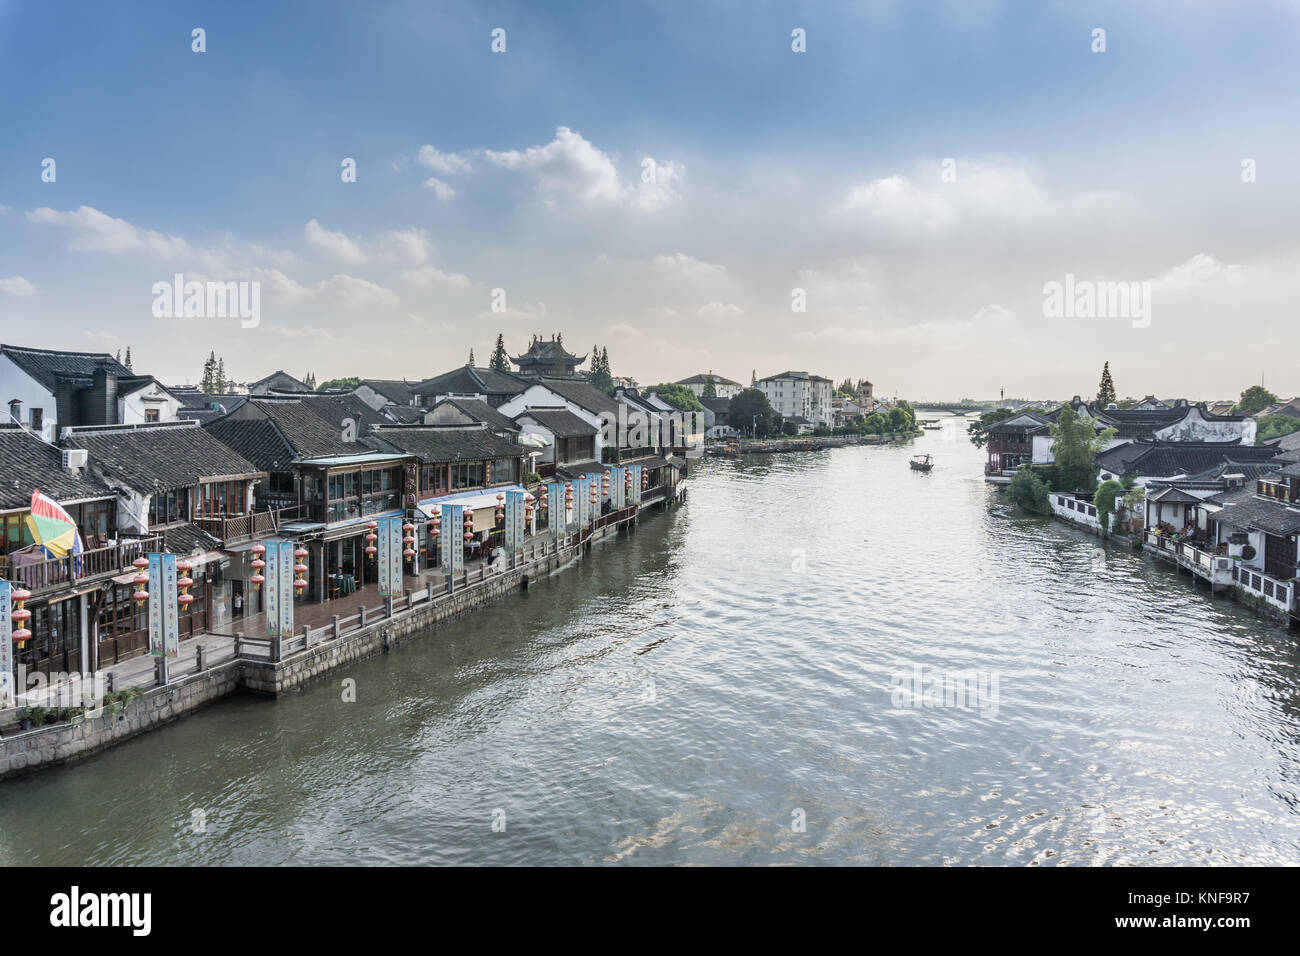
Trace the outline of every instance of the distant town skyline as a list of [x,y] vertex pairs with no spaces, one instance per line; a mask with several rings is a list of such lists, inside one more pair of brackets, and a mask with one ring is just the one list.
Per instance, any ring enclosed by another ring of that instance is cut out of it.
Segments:
[[[281,368],[295,376],[424,379],[475,357],[485,365],[499,331],[513,354],[535,334],[562,332],[570,349],[608,348],[613,372],[651,385],[711,370],[742,383],[787,369],[874,381],[878,395],[938,399],[1091,395],[1108,360],[1120,395],[1228,399],[1260,381],[1282,397],[1300,392],[1292,303],[1297,290],[1300,139],[1289,116],[1297,11],[1282,3],[1180,5],[1176,14],[1114,2],[1081,9],[1002,2],[940,2],[925,7],[881,1],[842,6],[703,4],[685,21],[671,10],[572,4],[312,5],[311,14],[238,3],[199,13],[160,5],[120,10],[86,5],[69,18],[34,5],[0,1],[0,77],[12,91],[0,168],[0,341],[39,347],[113,352],[131,346],[135,366],[171,384],[197,383],[210,350],[225,358],[228,375],[249,382]],[[157,317],[152,288],[180,276],[201,283],[258,283],[260,319]],[[1107,312],[1108,283],[1135,297]],[[1051,283],[1072,290],[1062,309],[1049,305]]]

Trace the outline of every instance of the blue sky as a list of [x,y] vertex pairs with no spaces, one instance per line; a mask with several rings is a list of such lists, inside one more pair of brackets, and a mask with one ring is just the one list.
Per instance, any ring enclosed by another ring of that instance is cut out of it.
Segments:
[[[953,3],[380,4],[0,4],[3,145],[0,149],[0,339],[50,347],[132,348],[137,365],[173,382],[195,379],[210,348],[247,380],[282,366],[295,374],[422,378],[463,360],[471,345],[483,361],[498,331],[517,349],[534,333],[563,332],[571,347],[608,346],[615,371],[649,383],[711,369],[740,380],[792,367],[861,378],[903,395],[1064,395],[1093,390],[1102,361],[1110,360],[1121,393],[1229,397],[1260,378],[1287,395],[1299,392],[1293,319],[1300,152],[1293,122],[1300,9],[1293,3]],[[262,319],[257,329],[219,318],[155,319],[150,287],[179,271],[192,278],[262,282]],[[1153,283],[1151,322],[1044,318],[1042,285],[1065,275]],[[357,160],[358,182],[340,182],[342,158]],[[192,28],[206,29],[207,52],[190,51]],[[807,53],[791,51],[792,28],[806,30]],[[493,28],[506,29],[506,53],[490,51]],[[791,313],[793,288],[806,290],[807,312]],[[43,158],[56,159],[57,181],[41,182]],[[1106,29],[1106,52],[1091,51],[1093,28]],[[644,158],[655,160],[656,183],[640,181]],[[1242,183],[1244,158],[1256,161],[1257,181]],[[496,288],[507,291],[504,314],[489,306]],[[940,179],[943,159],[954,159],[955,182]]]

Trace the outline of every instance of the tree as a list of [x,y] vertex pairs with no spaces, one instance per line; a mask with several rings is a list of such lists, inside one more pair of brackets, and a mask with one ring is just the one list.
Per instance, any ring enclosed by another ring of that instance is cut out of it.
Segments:
[[1300,430],[1300,418],[1284,414],[1273,414],[1261,417],[1258,421],[1256,437],[1256,444],[1261,445],[1270,440]]
[[978,448],[984,447],[988,440],[988,428],[993,425],[1019,414],[1024,410],[1018,411],[1007,408],[998,408],[982,413],[979,418],[968,423],[967,433],[970,442]]
[[1051,513],[1046,484],[1028,467],[1021,467],[1015,473],[1007,489],[1007,497],[1014,504],[1027,513],[1038,515],[1046,515]]
[[751,388],[757,384],[756,369],[751,371]]
[[646,390],[655,393],[663,401],[682,411],[703,412],[703,407],[698,398],[689,387],[673,383],[661,383]]
[[214,391],[217,393],[225,393],[227,386],[226,374],[224,366],[224,358],[219,358],[214,381]]
[[215,352],[211,351],[209,357],[204,363],[202,376],[199,388],[203,393],[210,394],[215,391],[216,361]]
[[592,386],[601,390],[610,395],[614,394],[614,384],[608,360],[607,348],[603,352],[598,346],[593,346],[590,363],[589,381]]
[[469,351],[468,362],[467,364],[470,366],[475,366],[475,360],[473,348],[471,347]]
[[1096,508],[1103,535],[1109,536],[1111,529],[1110,514],[1116,510],[1116,499],[1124,490],[1123,483],[1114,479],[1109,479],[1099,485],[1094,495],[1094,504]]
[[499,332],[494,349],[489,362],[489,368],[495,371],[504,372],[509,372],[509,358],[505,347],[503,334]]
[[1246,415],[1252,415],[1279,401],[1277,396],[1260,385],[1256,385],[1248,388],[1241,393],[1240,401],[1234,408],[1234,412]]
[[1104,445],[1114,437],[1116,429],[1110,428],[1098,433],[1091,418],[1079,416],[1071,405],[1064,405],[1061,410],[1057,422],[1049,427],[1053,438],[1052,450],[1054,461],[1058,470],[1058,490],[1075,491],[1092,491],[1096,483],[1097,467],[1094,460]]
[[128,345],[126,349],[126,354],[123,363],[126,368],[130,371],[133,371],[132,359],[130,346]]
[[326,381],[317,387],[317,392],[327,392],[335,389],[349,391],[356,388],[361,382],[360,377],[343,377]]
[[711,373],[706,377],[706,381],[701,394],[701,398],[717,398],[717,391],[715,382]]
[[1105,408],[1116,401],[1116,392],[1108,361],[1105,361],[1097,394],[1097,401],[1100,407]]
[[727,423],[741,432],[756,438],[765,438],[780,426],[781,416],[772,407],[766,396],[758,389],[750,388],[743,390],[733,397],[729,407]]

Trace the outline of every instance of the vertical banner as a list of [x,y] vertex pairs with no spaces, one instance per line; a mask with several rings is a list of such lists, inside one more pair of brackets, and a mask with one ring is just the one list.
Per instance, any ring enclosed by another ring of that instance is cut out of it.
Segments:
[[0,707],[9,707],[15,705],[16,683],[12,637],[12,587],[9,581],[0,580]]
[[444,574],[454,574],[464,569],[463,531],[464,510],[462,505],[442,505],[440,529],[440,546],[442,570]]
[[620,510],[624,505],[625,488],[624,483],[625,467],[613,467],[611,471],[611,486],[610,490],[611,510]]
[[381,597],[401,597],[403,582],[402,529],[403,517],[378,518],[377,541],[378,548],[377,561],[379,580],[379,593]]
[[643,470],[644,466],[636,465],[632,467],[632,503],[640,504],[642,500],[642,492]]
[[590,509],[588,479],[584,476],[576,481],[576,504],[575,511],[577,524],[580,529],[586,526]]
[[276,539],[265,541],[266,550],[263,556],[266,565],[262,572],[265,580],[262,586],[266,637],[273,638],[279,635],[280,607],[280,597],[281,591],[279,586],[281,561],[279,543]]
[[564,536],[567,519],[564,497],[564,485],[559,482],[553,482],[547,485],[547,495],[548,509],[547,516],[548,526],[553,536],[557,541]]
[[165,553],[150,553],[148,557],[149,589],[148,608],[150,653],[156,657],[177,658],[179,653],[179,622],[176,559],[176,555]]
[[506,522],[508,550],[515,554],[522,552],[527,531],[525,524],[525,493],[521,490],[506,491]]
[[278,579],[279,601],[279,637],[288,638],[293,636],[294,613],[293,568],[295,561],[293,554],[293,542],[281,540],[278,544],[279,552],[279,575]]

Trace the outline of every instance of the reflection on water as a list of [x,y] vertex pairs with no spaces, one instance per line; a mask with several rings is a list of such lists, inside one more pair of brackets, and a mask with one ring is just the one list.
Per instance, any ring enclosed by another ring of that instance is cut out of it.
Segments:
[[[952,420],[911,445],[702,463],[692,477],[689,504],[676,513],[650,515],[629,539],[597,548],[591,560],[423,639],[280,702],[236,699],[80,764],[0,785],[0,863],[835,863],[896,864],[1295,863],[1300,857],[1300,717],[1296,638],[1137,555],[1052,523],[1014,516],[981,478],[982,457]],[[917,450],[936,455],[932,474],[911,472],[906,461]],[[938,693],[902,694],[919,671]],[[984,679],[982,698],[961,697],[967,679]],[[357,703],[342,702],[342,678],[357,680]],[[192,811],[206,811],[206,832],[192,832]]]

